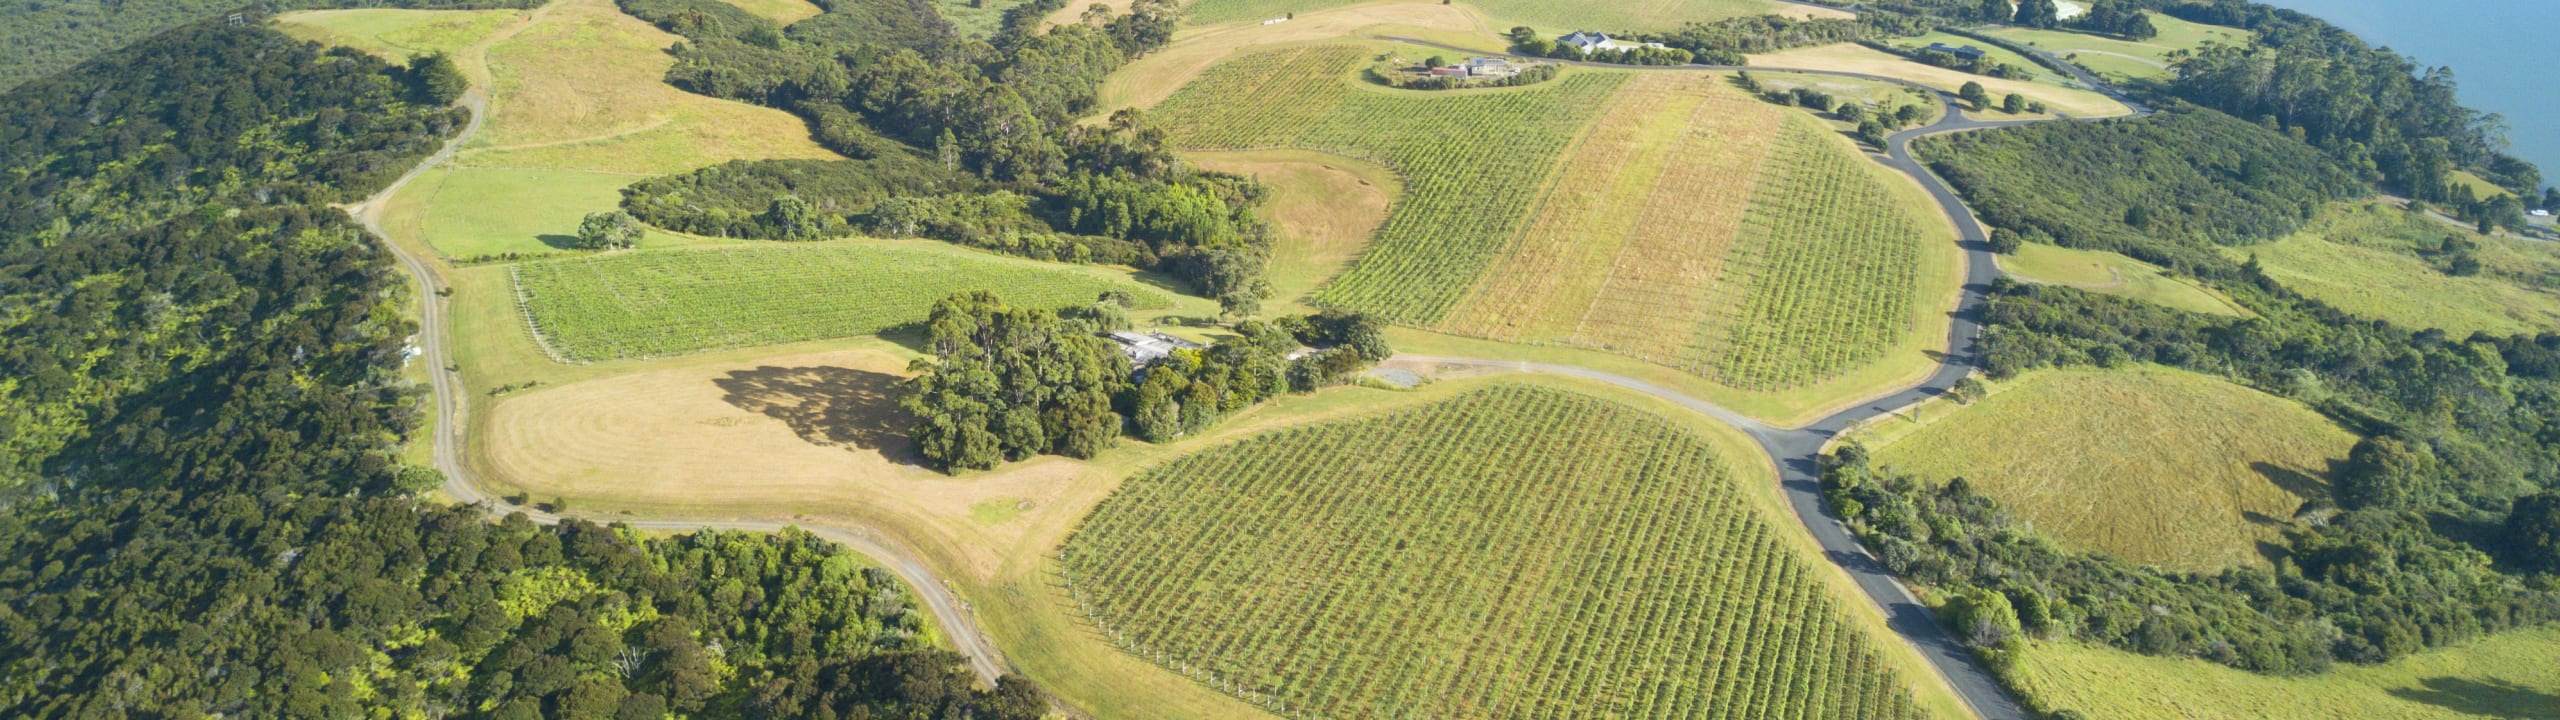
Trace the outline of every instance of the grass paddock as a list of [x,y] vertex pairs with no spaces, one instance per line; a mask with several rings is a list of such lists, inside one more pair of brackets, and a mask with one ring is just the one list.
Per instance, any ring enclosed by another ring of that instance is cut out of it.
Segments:
[[1867,434],[1879,464],[1934,480],[1962,477],[2045,535],[2065,545],[2174,569],[2207,571],[2236,564],[2266,565],[2257,544],[2280,538],[2280,528],[2307,499],[2324,496],[2330,466],[2343,460],[2356,437],[2304,406],[2212,377],[2165,368],[2041,370],[1999,384],[1992,395],[1968,407],[1940,404],[1924,409],[1916,430],[1903,420],[1887,420]]

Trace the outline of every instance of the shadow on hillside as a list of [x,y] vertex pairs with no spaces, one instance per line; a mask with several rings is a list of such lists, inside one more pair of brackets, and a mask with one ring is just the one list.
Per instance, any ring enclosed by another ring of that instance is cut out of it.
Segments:
[[806,441],[820,445],[877,451],[895,462],[914,462],[912,446],[905,434],[914,418],[896,403],[897,376],[848,368],[827,366],[791,367],[762,366],[751,370],[733,371],[714,381],[725,393],[723,399],[736,407],[780,420]]
[[2261,475],[2280,488],[2306,500],[2324,500],[2330,497],[2326,479],[2299,470],[2261,461],[2251,463],[2251,469]]
[[2553,694],[2494,680],[2486,682],[2454,677],[2438,677],[2421,681],[2425,688],[2395,689],[2389,692],[2403,699],[2427,704],[2470,715],[2528,720],[2560,720],[2560,695]]

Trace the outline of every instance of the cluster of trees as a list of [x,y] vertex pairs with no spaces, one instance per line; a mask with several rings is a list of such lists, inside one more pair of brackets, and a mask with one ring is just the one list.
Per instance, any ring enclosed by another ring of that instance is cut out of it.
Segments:
[[[579,522],[540,528],[519,515],[493,526],[477,508],[430,508],[408,496],[442,483],[436,471],[400,464],[394,443],[417,428],[417,393],[402,379],[402,286],[388,259],[343,212],[313,202],[371,192],[399,170],[371,164],[413,161],[458,123],[391,124],[381,117],[403,112],[398,72],[360,55],[327,54],[262,27],[189,27],[1,96],[13,164],[0,175],[0,196],[34,197],[36,188],[111,188],[128,201],[109,214],[78,215],[106,199],[57,190],[74,211],[42,222],[73,227],[39,243],[14,225],[0,253],[0,478],[0,647],[0,717],[310,717],[363,715],[626,718],[727,712],[769,717],[1040,717],[1046,709],[1036,690],[1013,679],[980,692],[958,657],[925,649],[918,610],[893,578],[808,535],[699,534],[659,539]],[[193,172],[130,172],[155,144],[218,160],[235,191],[213,192]],[[24,147],[51,141],[58,154],[27,163]],[[261,190],[299,183],[319,188],[295,197]],[[420,148],[401,159],[383,147]],[[360,168],[331,176],[312,168]]]
[[2124,0],[2099,0],[2090,7],[2089,11],[2071,20],[2068,25],[2077,30],[2113,35],[2134,40],[2146,40],[2157,36],[2159,32],[2147,13],[2135,3]]
[[1864,103],[1840,101],[1827,93],[1809,88],[1774,89],[1766,87],[1748,71],[1736,73],[1736,84],[1743,90],[1757,94],[1763,99],[1774,104],[1806,108],[1821,112],[1829,112],[1842,121],[1857,125],[1857,135],[1876,148],[1884,148],[1891,133],[1919,123],[1929,117],[1929,108],[1920,104],[1901,104],[1890,107],[1871,107]]
[[425,156],[469,117],[464,110],[416,102],[410,73],[355,50],[325,50],[263,28],[214,21],[182,27],[61,74],[17,87],[0,113],[0,251],[139,229],[203,203],[219,201],[247,205],[346,202],[382,186]]
[[[768,239],[801,239],[838,236],[871,226],[870,213],[884,201],[904,197],[930,198],[952,193],[978,194],[976,178],[957,173],[913,150],[882,141],[897,148],[872,157],[849,160],[735,160],[691,172],[646,179],[625,188],[621,208],[651,225],[697,235]],[[784,198],[795,198],[810,212],[804,217],[780,207]]]
[[[1246,321],[1234,325],[1235,336],[1223,338],[1204,350],[1177,350],[1168,357],[1144,367],[1130,404],[1132,432],[1148,442],[1165,442],[1206,429],[1225,415],[1287,392],[1307,392],[1344,382],[1368,365],[1386,359],[1391,353],[1377,321],[1360,313],[1327,309],[1318,315],[1284,317],[1273,323]],[[1325,348],[1295,359],[1289,356],[1302,346]]]
[[[961,39],[926,0],[891,3],[825,2],[822,15],[783,27],[716,0],[622,0],[624,10],[687,38],[668,80],[692,91],[783,108],[810,118],[822,142],[856,159],[840,163],[780,162],[736,163],[636,185],[626,193],[625,207],[636,216],[664,226],[741,237],[797,239],[861,232],[923,236],[1051,260],[1121,263],[1173,273],[1235,315],[1252,314],[1269,292],[1260,272],[1268,251],[1267,232],[1251,210],[1261,195],[1246,180],[1188,169],[1165,146],[1165,134],[1135,110],[1118,111],[1104,124],[1081,123],[1104,77],[1123,62],[1169,41],[1175,7],[1155,0],[1136,3],[1128,15],[1089,9],[1081,23],[1045,29],[1045,16],[1067,0],[1042,0],[1008,9],[1002,29],[989,40]],[[1180,232],[1132,235],[1175,222]]]
[[2365,185],[2321,153],[2271,129],[2204,108],[2172,104],[2153,116],[2092,122],[2050,123],[1925,139],[1917,153],[1964,195],[1982,220],[1995,229],[1994,245],[2005,252],[2026,241],[2114,251],[2181,270],[2222,262],[2212,245],[2237,245],[2277,238],[2293,231],[2327,203],[2366,195]]
[[[1376,319],[1343,311],[1235,324],[1235,335],[1202,350],[1178,350],[1140,370],[1103,333],[1127,327],[1125,300],[1106,296],[1091,307],[1058,312],[1006,305],[995,292],[979,291],[951,296],[937,303],[925,324],[928,358],[917,359],[901,391],[900,404],[917,418],[911,434],[921,457],[946,470],[983,469],[1044,453],[1087,458],[1111,446],[1125,429],[1143,439],[1156,443],[1203,430],[1225,415],[1289,391],[1306,392],[1345,381],[1362,368],[1391,354]],[[1289,356],[1304,344],[1317,351],[1294,359]]]
[[1688,51],[1700,62],[1725,65],[1746,65],[1745,54],[1773,52],[1793,48],[1921,35],[1929,31],[1932,21],[1905,13],[1869,12],[1854,18],[1793,18],[1777,15],[1750,16],[1689,23],[1672,32],[1636,35],[1637,40],[1659,43]]
[[909,435],[921,456],[945,470],[991,468],[1000,463],[1046,453],[1086,459],[1111,446],[1121,432],[1122,417],[1113,411],[1113,398],[1127,388],[1130,374],[1129,360],[1099,334],[1109,328],[1096,321],[1097,315],[1064,316],[1046,309],[1008,306],[993,292],[983,290],[946,297],[930,311],[925,329],[929,358],[919,358],[910,369],[919,373],[902,384],[900,405],[917,418]]
[[2388,49],[2370,47],[2355,35],[2311,16],[2239,0],[2197,4],[2163,3],[2164,12],[2186,19],[2254,30],[2256,42],[2245,46],[2210,45],[2176,64],[2169,92],[2188,101],[2275,126],[2323,150],[2364,177],[2431,203],[2455,200],[2451,172],[2466,168],[2522,196],[2542,190],[2540,170],[2505,152],[2504,123],[2495,115],[2475,111],[2458,103],[2454,75],[2449,68],[2425,68]]

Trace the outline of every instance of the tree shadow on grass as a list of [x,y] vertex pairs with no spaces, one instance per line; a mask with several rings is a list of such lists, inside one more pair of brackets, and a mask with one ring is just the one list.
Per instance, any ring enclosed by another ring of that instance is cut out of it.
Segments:
[[2324,478],[2295,469],[2261,461],[2251,463],[2251,469],[2282,489],[2306,500],[2323,500],[2329,498],[2328,483]]
[[723,400],[737,407],[782,421],[804,440],[819,445],[877,451],[894,462],[910,465],[918,460],[906,433],[915,418],[897,404],[898,376],[834,366],[790,367],[763,366],[750,370],[733,371],[713,382],[725,392]]
[[549,248],[557,250],[574,250],[581,249],[578,244],[581,240],[574,235],[542,234],[537,236],[538,240]]
[[2527,720],[2560,720],[2560,695],[2495,680],[2482,681],[2453,677],[2437,677],[2421,681],[2423,688],[2392,689],[2392,694],[2405,700],[2423,703],[2470,715]]

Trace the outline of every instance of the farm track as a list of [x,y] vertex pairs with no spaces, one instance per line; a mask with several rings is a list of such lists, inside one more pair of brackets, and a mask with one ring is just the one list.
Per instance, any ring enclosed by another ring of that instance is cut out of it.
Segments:
[[520,512],[541,524],[556,524],[566,519],[589,519],[599,522],[618,522],[639,530],[682,532],[707,529],[773,533],[791,525],[859,552],[897,575],[934,616],[948,642],[966,658],[973,672],[990,686],[1009,669],[1000,654],[978,628],[968,606],[919,557],[870,527],[837,523],[788,522],[770,519],[600,516],[562,515],[514,504],[483,489],[464,458],[461,432],[465,425],[465,395],[448,350],[444,285],[427,262],[391,240],[380,225],[381,214],[391,197],[417,175],[449,159],[479,129],[489,113],[487,93],[475,87],[460,102],[473,113],[468,126],[441,149],[380,192],[345,209],[373,234],[415,281],[420,292],[419,359],[428,363],[436,416],[431,437],[433,465],[446,475],[443,491],[458,503],[481,506],[492,519]]
[[[1641,67],[1562,61],[1571,64],[1626,70],[1677,71],[1765,70],[1846,77],[1919,87],[1940,99],[1946,110],[1939,122],[1890,136],[1886,154],[1875,159],[1921,183],[1955,226],[1968,268],[1941,365],[1921,383],[1860,402],[1798,428],[1777,428],[1667,388],[1633,378],[1574,366],[1472,358],[1402,356],[1413,361],[1559,375],[1608,383],[1660,398],[1739,428],[1755,440],[1775,465],[1791,510],[1832,560],[1884,611],[1890,627],[1921,652],[1978,716],[1991,720],[2028,720],[2026,711],[1823,505],[1817,475],[1820,452],[1845,429],[1944,393],[1973,371],[1981,314],[1990,285],[2002,274],[1991,254],[1986,231],[1952,189],[1909,154],[1909,143],[1921,137],[2045,121],[1985,121],[1967,117],[1950,94],[1896,78],[1830,70],[1704,65]],[[443,490],[457,502],[482,506],[493,518],[521,512],[539,523],[553,524],[572,518],[506,502],[482,489],[463,457],[462,433],[466,397],[450,362],[441,281],[425,261],[388,239],[378,222],[390,198],[418,174],[448,160],[479,128],[488,114],[489,96],[475,88],[460,101],[473,115],[465,130],[390,186],[346,210],[374,233],[418,284],[421,300],[419,346],[430,372],[436,415],[432,437],[434,465],[448,477]],[[923,561],[891,539],[865,526],[754,519],[605,516],[594,518],[645,530],[684,531],[706,529],[770,532],[794,525],[868,555],[911,586],[979,677],[991,684],[1007,669],[999,653],[977,627],[966,606]],[[2126,105],[2138,117],[2151,111],[2087,72],[2066,63],[2077,79]],[[1478,51],[1411,38],[1386,37],[1395,41],[1465,52]]]

